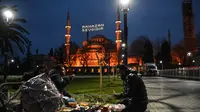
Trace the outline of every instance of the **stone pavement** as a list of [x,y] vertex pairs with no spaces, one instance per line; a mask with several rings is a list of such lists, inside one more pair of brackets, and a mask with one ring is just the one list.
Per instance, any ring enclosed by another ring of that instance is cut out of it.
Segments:
[[194,81],[174,79],[159,77],[143,77],[143,79],[146,85],[148,94],[149,102],[147,112],[200,112],[200,81]]

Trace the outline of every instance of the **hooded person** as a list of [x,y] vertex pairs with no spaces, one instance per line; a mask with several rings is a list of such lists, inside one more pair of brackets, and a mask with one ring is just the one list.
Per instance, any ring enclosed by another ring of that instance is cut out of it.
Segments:
[[146,87],[142,79],[137,75],[137,71],[135,71],[126,66],[127,65],[121,64],[123,65],[119,65],[118,68],[120,75],[121,78],[123,82],[124,92],[122,94],[118,95],[115,95],[121,98],[123,98],[123,101],[121,103],[126,105],[126,107],[125,112],[144,112],[147,108],[148,103],[148,99],[147,94]]

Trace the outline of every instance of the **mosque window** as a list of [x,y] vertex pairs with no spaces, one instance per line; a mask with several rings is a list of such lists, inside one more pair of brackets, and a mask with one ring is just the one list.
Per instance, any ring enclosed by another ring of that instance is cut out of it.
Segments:
[[107,72],[107,68],[106,69],[105,67],[104,72]]
[[94,69],[91,69],[91,72],[94,73]]

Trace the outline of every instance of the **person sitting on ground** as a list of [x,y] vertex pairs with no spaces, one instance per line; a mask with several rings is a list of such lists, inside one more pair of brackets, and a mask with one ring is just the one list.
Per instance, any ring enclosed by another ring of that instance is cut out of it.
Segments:
[[59,66],[58,64],[55,68],[54,66],[54,69],[50,70],[49,75],[49,76],[54,83],[58,90],[61,94],[70,98],[71,98],[71,96],[65,89],[66,86],[73,80],[75,75],[70,76],[69,79],[64,79],[63,76],[65,76],[66,72],[65,68],[64,67],[64,66],[59,64]]
[[119,98],[123,98],[123,101],[121,103],[126,105],[126,107],[125,112],[144,112],[147,108],[148,103],[148,99],[147,94],[146,87],[142,79],[137,75],[137,71],[132,70],[127,67],[126,65],[122,64],[123,65],[119,65],[118,67],[120,74],[121,80],[122,78],[124,88],[124,92],[121,94],[115,94],[114,96]]

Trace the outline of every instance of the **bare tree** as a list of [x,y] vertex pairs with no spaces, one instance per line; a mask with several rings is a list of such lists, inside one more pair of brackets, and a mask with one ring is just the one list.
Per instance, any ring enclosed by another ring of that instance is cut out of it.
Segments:
[[145,41],[149,38],[145,36],[139,36],[137,39],[132,42],[130,47],[129,50],[129,54],[134,56],[143,57],[145,51],[144,44],[145,46]]
[[79,55],[80,64],[82,65],[83,69],[84,73],[85,72],[85,68],[89,66],[88,65],[89,53],[88,54],[89,49],[86,47],[82,47],[84,48],[80,49],[78,53]]

